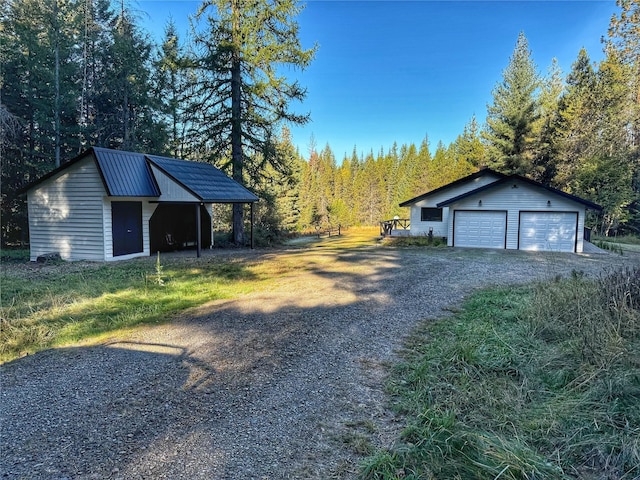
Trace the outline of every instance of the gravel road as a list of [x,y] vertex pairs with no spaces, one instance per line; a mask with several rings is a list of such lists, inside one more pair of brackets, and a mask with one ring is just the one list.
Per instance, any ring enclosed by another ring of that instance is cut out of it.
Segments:
[[474,289],[571,274],[572,270],[593,274],[613,265],[640,264],[640,255],[581,255],[457,249],[396,249],[390,248],[334,249],[325,247],[233,253],[259,262],[304,260],[304,268],[280,276],[268,289],[231,300],[216,301],[189,312],[169,324],[139,329],[128,336],[99,346],[56,349],[16,360],[0,367],[0,478],[24,479],[303,479],[354,478],[368,445],[388,445],[397,433],[398,423],[385,407],[384,377],[405,336],[422,320],[443,317]]

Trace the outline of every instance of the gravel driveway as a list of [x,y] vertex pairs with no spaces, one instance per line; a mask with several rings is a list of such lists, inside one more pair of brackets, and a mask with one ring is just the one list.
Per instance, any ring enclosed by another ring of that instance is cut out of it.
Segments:
[[473,289],[571,274],[572,269],[592,274],[614,264],[640,264],[640,255],[580,255],[456,249],[397,249],[387,248],[335,249],[326,247],[232,254],[251,256],[253,261],[304,261],[305,268],[284,274],[269,289],[232,300],[217,301],[189,312],[170,324],[141,329],[127,337],[105,345],[51,350],[1,366],[0,433],[0,477],[32,479],[216,479],[353,478],[367,445],[388,445],[397,433],[398,424],[386,407],[382,385],[387,368],[404,338],[421,320],[442,317]]

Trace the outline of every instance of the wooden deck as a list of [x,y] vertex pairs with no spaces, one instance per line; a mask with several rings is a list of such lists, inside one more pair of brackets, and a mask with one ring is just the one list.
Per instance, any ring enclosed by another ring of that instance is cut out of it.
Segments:
[[380,236],[392,236],[394,230],[400,232],[404,232],[397,235],[398,236],[404,236],[409,235],[410,227],[410,219],[406,219],[394,218],[394,219],[382,221],[380,223]]

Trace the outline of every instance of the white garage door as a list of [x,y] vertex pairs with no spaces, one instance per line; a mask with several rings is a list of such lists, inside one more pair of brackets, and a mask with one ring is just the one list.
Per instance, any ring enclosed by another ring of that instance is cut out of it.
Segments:
[[505,248],[506,228],[507,211],[454,211],[454,237],[453,242],[454,246],[471,247],[496,248]]
[[575,252],[577,222],[578,212],[520,212],[519,246],[520,250]]

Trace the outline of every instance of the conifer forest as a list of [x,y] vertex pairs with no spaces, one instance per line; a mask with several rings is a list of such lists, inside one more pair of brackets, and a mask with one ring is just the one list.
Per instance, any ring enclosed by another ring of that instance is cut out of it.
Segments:
[[[562,72],[555,61],[542,71],[536,65],[524,31],[514,40],[514,49],[494,87],[484,119],[470,114],[467,124],[451,144],[431,143],[428,137],[416,139],[415,143],[386,145],[378,151],[358,152],[337,159],[329,144],[317,146],[312,138],[307,152],[296,150],[288,127],[310,120],[290,106],[296,102],[304,106],[305,86],[280,74],[282,66],[304,70],[322,50],[301,47],[296,17],[304,7],[293,0],[207,0],[193,16],[193,34],[183,39],[171,21],[166,25],[163,38],[156,44],[124,2],[107,0],[11,0],[0,2],[0,63],[1,245],[18,245],[28,240],[26,198],[17,191],[93,145],[213,163],[260,196],[255,219],[258,238],[268,244],[289,233],[330,226],[377,225],[381,220],[409,216],[399,203],[486,167],[505,173],[516,173],[600,204],[603,211],[588,218],[587,224],[603,235],[640,234],[640,0],[619,0],[608,30],[602,33],[603,59],[595,63],[585,49],[576,52],[570,71]],[[229,208],[227,224],[238,228],[248,217]]]

